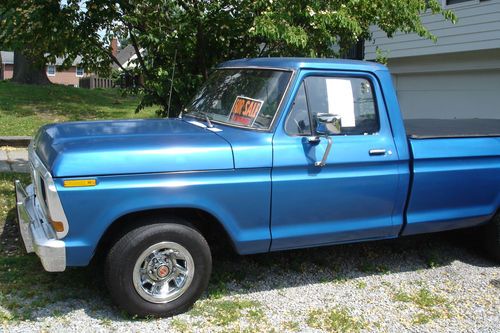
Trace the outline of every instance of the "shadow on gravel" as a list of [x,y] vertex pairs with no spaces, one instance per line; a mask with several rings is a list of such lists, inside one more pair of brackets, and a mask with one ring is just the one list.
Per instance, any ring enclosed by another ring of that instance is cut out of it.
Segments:
[[392,274],[410,271],[425,270],[448,265],[455,261],[459,261],[477,267],[498,267],[497,263],[488,259],[486,255],[481,251],[478,243],[466,235],[467,231],[458,231],[426,235],[412,236],[399,239],[333,246],[246,256],[241,256],[231,253],[218,252],[214,257],[214,266],[209,293],[223,293],[229,282],[235,283],[237,292],[252,292],[280,288],[286,288],[310,284],[349,280],[374,275]]
[[[229,251],[216,250],[214,254],[214,269],[209,288],[204,298],[216,298],[230,294],[239,294],[329,282],[341,282],[373,275],[394,274],[402,272],[425,270],[448,265],[456,260],[478,267],[494,267],[498,265],[487,259],[474,247],[466,236],[467,232],[454,232],[404,238],[396,240],[362,243],[248,256],[239,256]],[[19,247],[20,243],[16,243],[17,249],[7,248],[0,257],[0,322],[20,321],[38,318],[63,316],[71,311],[82,311],[92,318],[106,322],[110,320],[118,321],[127,321],[133,319],[117,310],[110,302],[102,278],[101,270],[95,267],[69,269],[62,273],[45,273],[36,255],[21,254]],[[0,240],[12,242],[17,238],[14,213],[10,211]]]

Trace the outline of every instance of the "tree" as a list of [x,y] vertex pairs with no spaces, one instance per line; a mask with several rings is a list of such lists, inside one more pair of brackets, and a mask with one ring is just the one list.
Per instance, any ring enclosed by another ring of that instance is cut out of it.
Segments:
[[[46,63],[55,61],[56,56],[71,56],[71,50],[76,50],[77,41],[72,38],[75,26],[72,24],[78,8],[74,6],[60,6],[59,1],[50,0],[46,1],[30,0],[25,1],[3,0],[0,6],[0,48],[14,50],[14,75],[13,80],[21,83],[46,84],[50,83],[44,69]],[[68,58],[64,65],[69,65],[72,60]]]
[[[82,56],[85,67],[99,73],[109,73],[111,63],[117,63],[125,75],[142,77],[141,84],[129,90],[141,94],[142,100],[137,110],[150,105],[159,105],[159,114],[168,115],[170,102],[172,106],[169,116],[177,115],[216,64],[229,59],[260,56],[294,56],[337,57],[357,41],[370,38],[370,25],[377,25],[391,37],[396,31],[415,32],[424,38],[436,39],[421,22],[420,15],[427,10],[453,21],[457,20],[453,13],[443,9],[437,0],[342,0],[338,1],[304,0],[291,1],[283,0],[92,0],[68,0],[63,3],[55,0],[29,0],[23,1],[5,0],[10,6],[0,5],[0,9],[7,8],[12,19],[0,21],[0,43],[7,41],[13,46],[15,38],[21,46],[29,45],[35,58],[47,62],[59,55],[71,59],[78,54]],[[112,38],[126,40],[134,47],[137,57],[128,68],[123,68],[111,53],[110,42]],[[29,32],[25,31],[12,22],[28,22]],[[8,32],[2,31],[5,26],[14,34],[6,38]],[[35,43],[33,39],[42,40],[41,44]],[[173,92],[170,100],[171,87]]]
[[36,60],[33,60],[24,55],[23,51],[16,50],[18,51],[14,51],[14,65],[13,76],[12,81],[14,82],[27,84],[46,85],[51,83],[47,76],[45,69],[41,66],[36,64]]
[[[262,52],[263,55],[326,57],[338,57],[358,41],[370,39],[370,25],[377,25],[391,37],[398,30],[407,33],[416,32],[420,37],[437,40],[422,23],[419,15],[428,10],[435,14],[441,14],[447,19],[455,23],[456,17],[451,11],[442,9],[440,1],[432,0],[356,0],[334,1],[310,0],[305,1],[267,0],[262,0],[257,3],[259,8],[251,31],[253,35],[261,37],[265,46]],[[332,49],[332,45],[339,46]]]
[[[370,38],[370,25],[379,25],[390,37],[398,30],[405,32],[415,32],[424,38],[436,39],[421,23],[420,14],[427,10],[439,14],[452,21],[456,19],[453,13],[442,9],[437,0],[355,0],[333,1],[309,0],[292,1],[282,0],[224,0],[218,1],[182,0],[116,1],[112,4],[102,0],[91,0],[86,3],[89,9],[84,20],[89,24],[90,30],[105,29],[112,35],[127,38],[139,55],[132,69],[122,69],[144,76],[144,84],[136,89],[145,95],[137,110],[149,105],[159,105],[159,114],[166,115],[169,109],[169,90],[173,84],[172,111],[169,116],[176,116],[216,64],[229,59],[260,56],[293,56],[338,57],[359,40]],[[176,73],[172,83],[171,79],[174,65]]]

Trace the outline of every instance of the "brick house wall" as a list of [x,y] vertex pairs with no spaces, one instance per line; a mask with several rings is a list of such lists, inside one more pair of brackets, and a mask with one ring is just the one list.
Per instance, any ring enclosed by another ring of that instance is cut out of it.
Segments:
[[[69,85],[79,87],[79,80],[82,76],[77,76],[76,71],[76,66],[73,66],[67,69],[63,70],[61,70],[57,65],[55,75],[51,75],[47,74],[48,78],[52,83],[65,85]],[[2,72],[0,76],[0,79],[7,80],[13,78],[13,74],[14,64],[3,64],[1,70]],[[83,76],[84,77],[87,75],[85,72]]]
[[13,71],[14,65],[12,64],[4,64],[2,70],[2,79],[7,80],[7,79],[11,79],[13,76]]
[[[49,79],[52,83],[65,85],[69,85],[78,87],[79,85],[79,80],[83,76],[77,76],[76,69],[78,68],[75,66],[73,66],[67,69],[62,70],[59,66],[56,66],[56,70],[54,75],[49,75],[47,72],[47,75]],[[86,77],[86,73],[84,73],[83,78],[85,75]]]

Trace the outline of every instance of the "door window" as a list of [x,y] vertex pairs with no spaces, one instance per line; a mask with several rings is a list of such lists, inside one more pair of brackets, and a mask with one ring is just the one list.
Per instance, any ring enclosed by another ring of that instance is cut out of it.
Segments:
[[340,135],[365,135],[377,133],[379,129],[379,122],[371,83],[368,79],[353,77],[334,77],[312,76],[304,79],[297,94],[289,116],[286,122],[285,129],[289,135],[311,135],[316,126],[316,114],[321,113],[337,114],[341,119],[341,130]]
[[310,123],[309,113],[307,103],[305,90],[303,81],[295,97],[290,113],[289,117],[286,123],[286,132],[291,135],[312,135]]

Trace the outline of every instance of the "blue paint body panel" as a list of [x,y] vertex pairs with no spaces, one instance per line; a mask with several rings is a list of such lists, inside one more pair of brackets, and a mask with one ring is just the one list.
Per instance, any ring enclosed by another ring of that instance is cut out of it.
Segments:
[[216,134],[178,119],[161,120],[134,120],[79,122],[49,125],[43,128],[37,142],[36,152],[55,177],[144,173],[183,171],[194,171],[218,169],[230,169],[234,168],[232,152],[230,145]]
[[[222,64],[221,68],[239,67],[284,69],[293,71],[292,79],[269,131],[257,131],[217,124],[216,130],[207,128],[202,120],[176,119],[81,122],[51,125],[42,128],[34,141],[37,153],[52,175],[69,223],[69,233],[65,238],[68,266],[86,266],[94,254],[97,244],[107,229],[121,217],[131,213],[157,209],[188,208],[202,210],[214,216],[227,232],[238,252],[244,254],[321,245],[398,237],[404,235],[445,230],[471,226],[487,221],[500,207],[500,137],[408,140],[390,74],[385,66],[369,62],[292,58],[236,59]],[[309,75],[355,76],[368,79],[373,87],[380,123],[380,131],[373,135],[333,136],[333,145],[325,167],[319,168],[313,163],[321,159],[326,147],[326,140],[311,145],[305,137],[289,136],[284,130],[286,118],[302,80]],[[65,188],[64,180],[82,177],[97,179],[96,187]],[[372,156],[367,152],[372,149],[386,149],[386,155]]]
[[239,128],[235,128],[230,126],[218,125],[218,128],[223,130],[215,133],[229,142],[232,148],[234,159],[234,164],[236,169],[249,168],[272,168],[272,158],[273,154],[272,141],[273,133],[263,132],[258,132]]
[[448,138],[438,139],[410,140],[411,145],[414,155],[413,185],[407,213],[407,225],[403,233],[405,235],[469,227],[488,221],[496,212],[500,206],[500,138],[493,137],[489,138]]
[[211,214],[221,222],[239,253],[244,254],[268,251],[270,245],[269,212],[271,184],[269,168],[196,172],[106,176],[96,177],[98,183],[97,187],[81,188],[66,188],[62,186],[62,178],[57,179],[56,184],[64,209],[71,224],[69,233],[65,238],[68,256],[68,264],[72,266],[86,265],[92,256],[100,238],[112,222],[129,213],[165,208],[193,208],[202,210]]
[[263,67],[281,69],[288,69],[295,70],[306,69],[329,70],[365,71],[366,72],[387,71],[386,67],[378,63],[353,60],[333,59],[299,58],[301,57],[281,57],[279,58],[253,58],[232,60],[220,64],[219,68],[232,67],[242,68],[251,67]]
[[[327,144],[325,138],[317,145],[309,143],[305,137],[288,135],[284,130],[286,117],[282,117],[274,137],[274,158],[272,176],[273,193],[271,215],[272,250],[278,250],[363,240],[396,237],[404,221],[403,217],[405,198],[401,193],[407,193],[409,182],[408,159],[399,157],[383,99],[379,98],[377,102],[380,121],[380,131],[374,135],[333,136],[333,144],[325,167],[315,167],[314,162],[321,160]],[[296,78],[296,91],[305,77],[313,75],[350,76],[361,76],[371,81],[375,92],[379,97],[382,93],[378,81],[372,74],[349,71],[334,71],[303,69]],[[382,156],[372,156],[368,153],[370,149],[386,149],[389,154]],[[293,100],[293,95],[289,102],[289,108]]]

